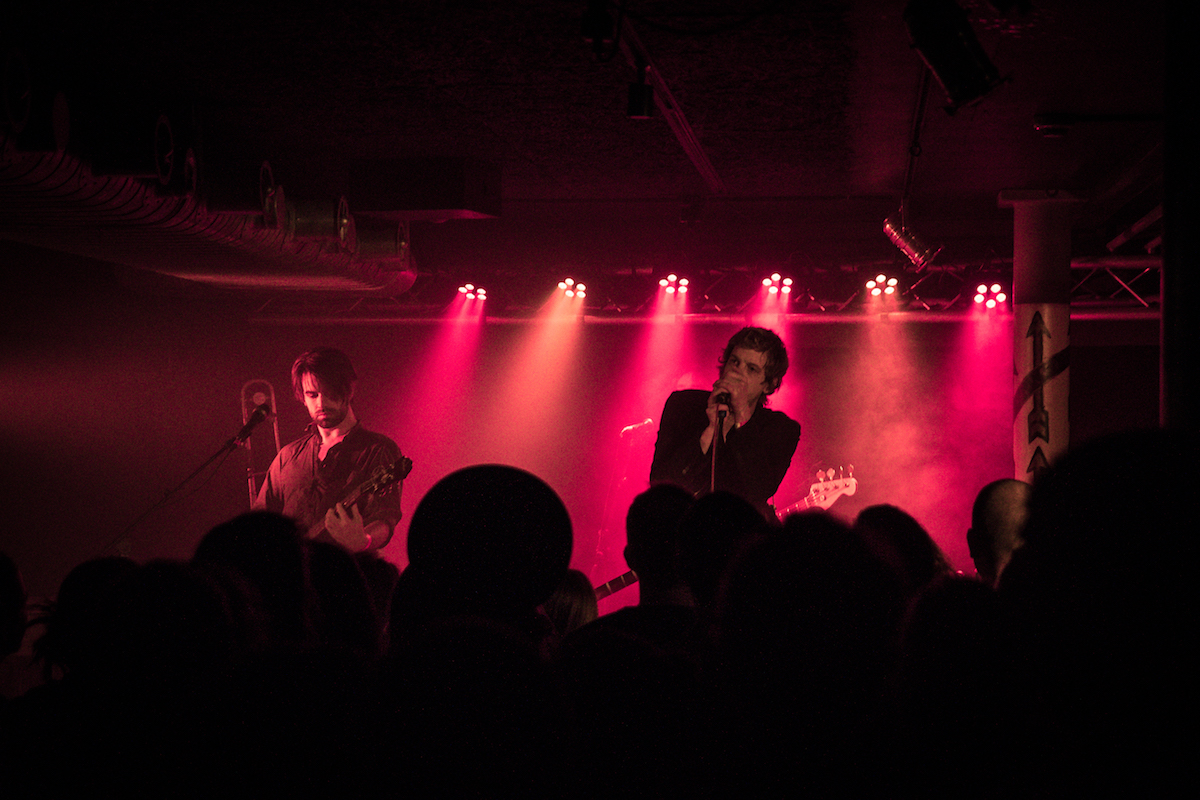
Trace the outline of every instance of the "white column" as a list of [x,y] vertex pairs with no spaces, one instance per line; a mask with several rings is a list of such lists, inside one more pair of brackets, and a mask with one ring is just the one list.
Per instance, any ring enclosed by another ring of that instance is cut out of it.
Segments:
[[1068,450],[1069,441],[1070,269],[1072,224],[1080,199],[1067,193],[1008,189],[1000,194],[1000,205],[1014,208],[1013,306],[1014,310],[1014,378],[1013,433],[1014,478],[1033,483],[1038,473]]

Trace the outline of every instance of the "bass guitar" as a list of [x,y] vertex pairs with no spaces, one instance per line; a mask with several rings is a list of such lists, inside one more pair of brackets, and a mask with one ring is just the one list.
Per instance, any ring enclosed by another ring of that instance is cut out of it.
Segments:
[[855,494],[858,484],[852,473],[854,468],[850,466],[844,473],[833,469],[817,472],[817,482],[811,485],[808,494],[801,500],[776,511],[776,515],[781,521],[789,515],[814,508],[827,509],[843,495],[849,496]]
[[[857,480],[851,475],[854,468],[850,467],[845,474],[832,470],[817,472],[817,482],[811,485],[808,494],[799,501],[776,511],[777,517],[782,521],[786,516],[814,508],[827,509],[843,495],[853,495],[857,490]],[[626,573],[594,588],[597,600],[601,600],[637,582],[638,578],[635,572],[631,570]]]
[[[402,456],[394,462],[377,467],[368,479],[352,489],[339,501],[347,510],[404,479],[411,471],[413,464],[412,459]],[[320,537],[331,539],[327,532],[323,520],[313,525],[306,534],[306,538],[313,539]]]

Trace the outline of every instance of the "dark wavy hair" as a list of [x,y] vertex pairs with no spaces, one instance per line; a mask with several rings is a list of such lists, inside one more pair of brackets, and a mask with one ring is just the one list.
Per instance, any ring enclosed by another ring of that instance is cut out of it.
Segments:
[[291,369],[292,383],[296,399],[303,400],[303,376],[311,374],[326,394],[338,400],[348,399],[351,395],[357,376],[348,356],[340,350],[329,347],[318,347],[302,353],[294,362]]
[[759,400],[760,405],[766,405],[766,396],[772,394],[778,390],[789,365],[788,357],[785,345],[779,336],[769,329],[758,327],[746,327],[737,332],[728,342],[718,364],[722,371],[734,349],[741,347],[761,352],[766,356],[765,365],[765,376],[766,390]]

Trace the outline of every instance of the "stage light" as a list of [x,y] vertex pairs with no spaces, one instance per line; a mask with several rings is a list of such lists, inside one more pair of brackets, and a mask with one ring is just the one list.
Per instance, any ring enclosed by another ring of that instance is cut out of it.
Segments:
[[885,233],[895,246],[907,257],[917,270],[921,270],[931,263],[940,251],[942,247],[932,248],[927,245],[912,231],[903,227],[894,217],[889,217],[884,224]]
[[586,297],[586,285],[569,277],[558,283],[558,288],[563,292],[566,297],[575,297],[582,298]]
[[976,288],[976,293],[973,299],[975,304],[984,306],[989,309],[995,308],[1004,304],[1007,299],[1007,295],[1003,290],[1002,284],[994,283],[990,285],[984,284],[979,284]]
[[885,219],[884,226],[885,233],[895,246],[900,249],[918,270],[928,265],[940,251],[940,247],[934,249],[929,247],[910,230],[904,227],[903,222],[893,215]]
[[792,278],[788,277],[783,277],[780,273],[776,272],[762,279],[762,284],[770,295],[790,295],[794,282]]
[[690,281],[686,278],[681,278],[673,273],[659,280],[659,285],[664,288],[667,294],[686,294]]
[[882,273],[876,275],[873,279],[867,281],[865,285],[871,296],[875,297],[884,296],[890,296],[896,293],[898,286],[898,279],[893,277],[889,277]]

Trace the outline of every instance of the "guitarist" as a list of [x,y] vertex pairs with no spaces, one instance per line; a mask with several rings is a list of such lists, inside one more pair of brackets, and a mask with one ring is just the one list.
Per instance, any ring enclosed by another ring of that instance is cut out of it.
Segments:
[[782,412],[766,408],[767,396],[777,391],[789,365],[785,345],[773,331],[758,327],[746,327],[731,337],[719,362],[720,374],[711,391],[687,390],[671,393],[664,406],[650,476],[650,483],[676,483],[697,496],[709,492],[714,481],[711,451],[715,438],[718,448],[714,488],[738,495],[753,504],[769,521],[775,518],[768,502],[783,480],[798,444],[801,426]]
[[402,456],[396,443],[386,436],[365,430],[359,423],[351,406],[357,378],[348,356],[338,349],[323,347],[303,352],[292,365],[291,375],[295,396],[303,402],[312,420],[304,436],[283,447],[273,461],[256,498],[255,508],[275,511],[296,519],[312,538],[330,539],[353,551],[378,549],[386,545],[401,517],[400,500],[402,481],[361,499],[359,503],[342,504],[347,493],[370,479],[375,469],[398,462]]

